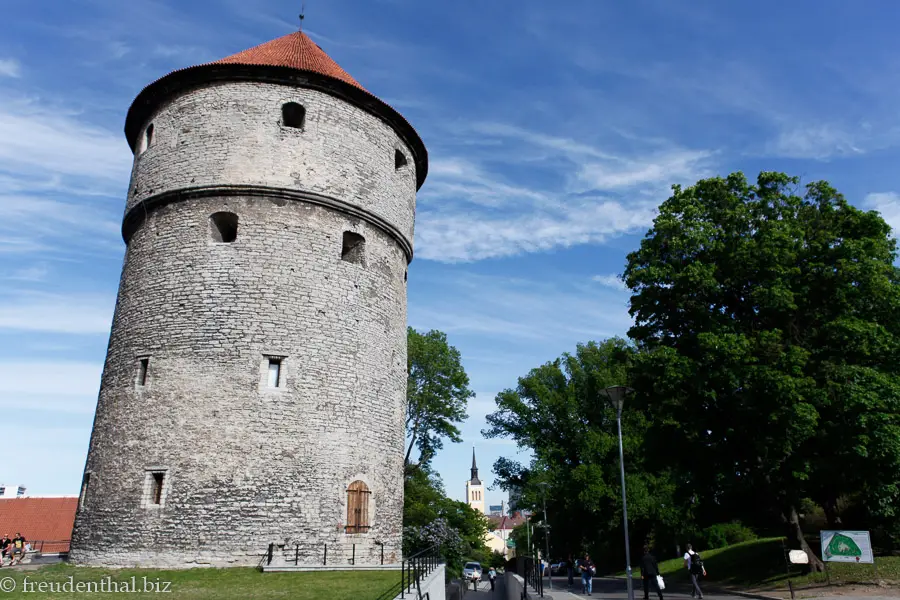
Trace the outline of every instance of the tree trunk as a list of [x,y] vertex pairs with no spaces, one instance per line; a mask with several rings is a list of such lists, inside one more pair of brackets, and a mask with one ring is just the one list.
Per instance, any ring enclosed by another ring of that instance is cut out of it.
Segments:
[[809,559],[809,567],[812,572],[820,572],[824,571],[824,564],[812,550],[807,543],[805,539],[800,525],[800,521],[798,513],[794,504],[790,504],[786,518],[789,534],[788,538],[792,545],[797,547],[805,552]]
[[823,509],[826,517],[827,523],[830,528],[836,528],[841,524],[841,520],[838,515],[837,500],[834,498],[829,498],[824,502]]

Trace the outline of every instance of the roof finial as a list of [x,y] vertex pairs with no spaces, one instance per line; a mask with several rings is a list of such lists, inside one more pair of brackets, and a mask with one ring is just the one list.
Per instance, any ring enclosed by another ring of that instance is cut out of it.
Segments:
[[299,14],[300,24],[299,31],[302,32],[303,22],[303,21],[305,17],[305,0],[301,5],[301,13]]

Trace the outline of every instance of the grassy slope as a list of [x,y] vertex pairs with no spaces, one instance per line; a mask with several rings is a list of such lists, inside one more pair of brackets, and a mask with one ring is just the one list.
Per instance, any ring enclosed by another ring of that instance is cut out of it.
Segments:
[[109,576],[115,581],[124,582],[136,575],[138,586],[142,585],[142,577],[147,577],[148,581],[171,581],[170,597],[189,599],[270,599],[313,600],[346,599],[373,600],[392,585],[399,582],[400,573],[395,571],[311,572],[287,573],[262,573],[253,568],[199,569],[169,571],[138,569],[113,570],[92,568],[79,568],[66,565],[56,565],[35,571],[18,571],[11,569],[0,569],[0,580],[11,576],[16,580],[18,593],[0,595],[4,597],[20,596],[36,599],[60,599],[107,598],[118,594],[88,593],[21,593],[23,580],[26,576],[29,582],[50,581],[64,583],[73,575],[75,581],[99,582]]
[[[781,538],[766,538],[722,548],[700,552],[709,576],[705,579],[709,584],[749,588],[785,586],[790,578],[796,587],[826,582],[825,574],[802,576],[800,566],[792,565],[788,575]],[[828,567],[831,583],[861,583],[875,581],[875,573],[872,565],[861,565],[837,563],[829,563]],[[681,558],[659,562],[660,570],[667,582],[685,583],[690,580]],[[876,557],[879,579],[900,583],[900,557]],[[639,576],[639,569],[635,569],[635,577]]]

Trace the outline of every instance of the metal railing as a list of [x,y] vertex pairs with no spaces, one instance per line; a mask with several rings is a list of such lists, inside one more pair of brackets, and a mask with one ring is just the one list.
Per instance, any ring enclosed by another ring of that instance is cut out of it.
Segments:
[[35,541],[26,542],[30,547],[30,551],[36,553],[45,553],[49,554],[58,553],[69,553],[71,540],[37,540]]
[[541,561],[530,556],[523,556],[523,569],[522,576],[525,582],[525,592],[527,592],[529,585],[537,593],[539,597],[543,597],[543,575],[541,567]]
[[382,593],[376,600],[389,600],[395,598],[399,594],[400,598],[409,598],[413,600],[430,600],[429,592],[423,594],[421,590],[421,582],[443,562],[441,558],[439,545],[435,545],[420,552],[404,560],[401,565],[401,580]]
[[343,545],[323,544],[316,549],[311,550],[308,545],[297,542],[292,544],[288,543],[282,544],[270,543],[262,557],[259,564],[260,568],[271,565],[276,556],[280,556],[285,564],[302,565],[314,565],[331,566],[344,565],[355,566],[360,559],[369,559],[363,564],[377,564],[384,565],[384,545],[375,543],[380,547],[375,556],[372,556],[372,548],[370,544],[362,545],[352,544],[349,548]]

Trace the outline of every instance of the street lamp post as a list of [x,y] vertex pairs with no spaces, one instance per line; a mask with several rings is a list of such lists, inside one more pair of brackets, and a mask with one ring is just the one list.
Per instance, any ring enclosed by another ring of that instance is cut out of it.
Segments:
[[627,507],[624,462],[622,430],[622,424],[621,420],[623,403],[627,394],[634,391],[626,386],[612,386],[604,389],[611,405],[617,412],[617,417],[620,463],[621,486],[622,490],[623,506],[623,516],[625,543],[627,581],[627,592],[628,600],[634,600],[634,595],[631,562],[630,561],[630,545],[629,541]]
[[552,567],[550,567],[549,537],[550,531],[549,521],[547,516],[546,499],[546,490],[549,485],[547,482],[540,482],[538,485],[542,488],[543,494],[544,523],[545,529],[546,551],[546,559],[548,564],[550,589],[552,590]]

